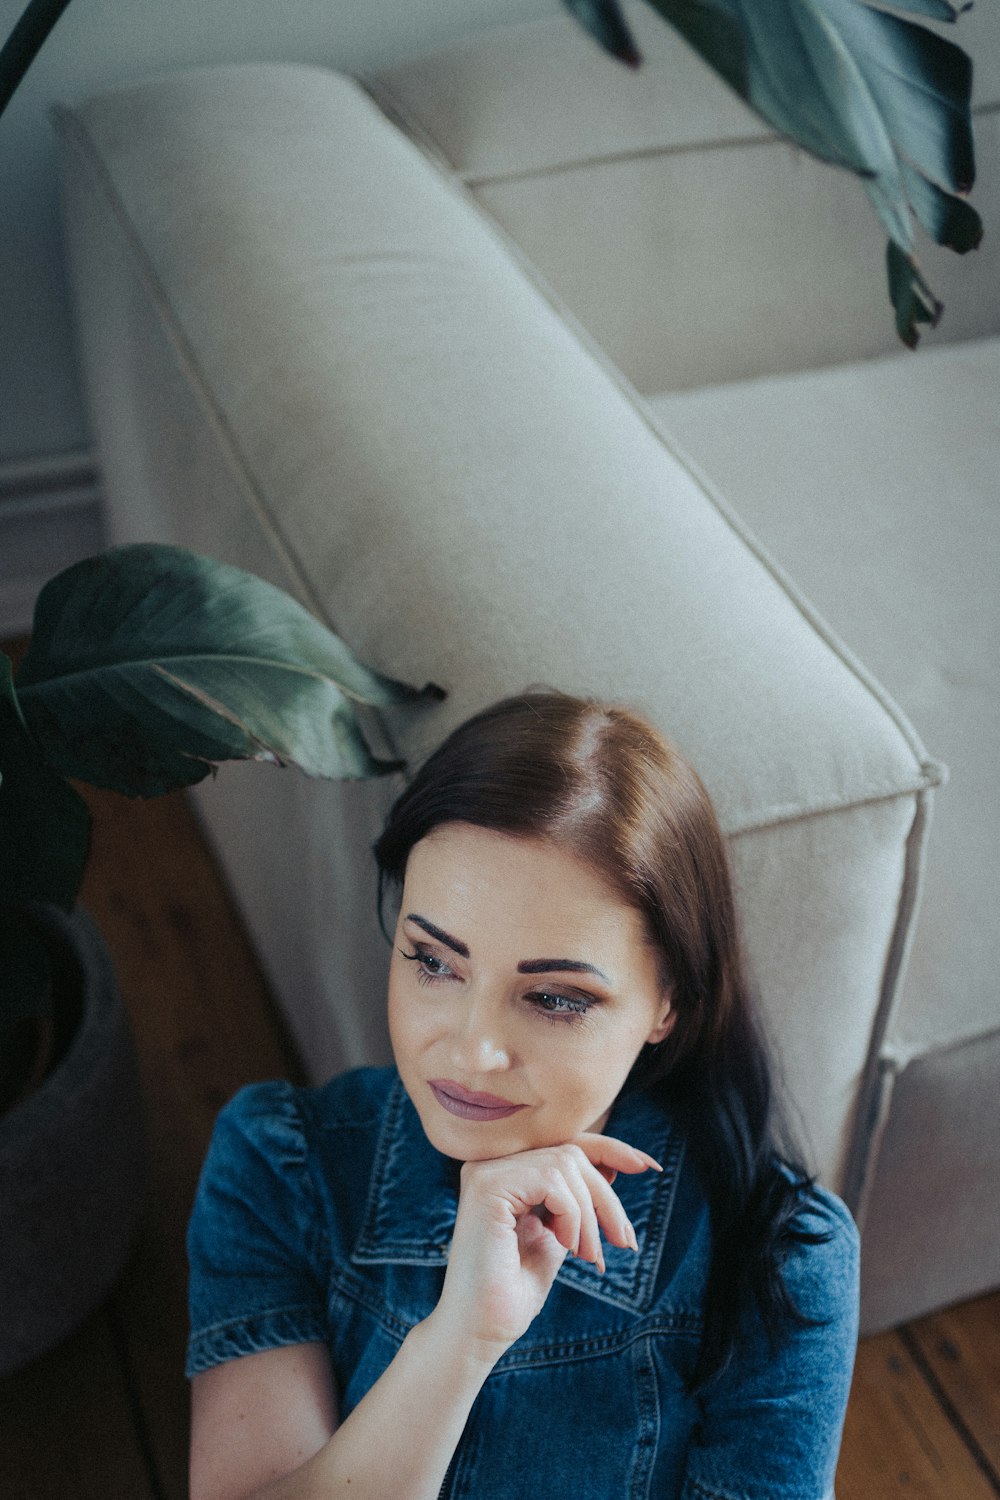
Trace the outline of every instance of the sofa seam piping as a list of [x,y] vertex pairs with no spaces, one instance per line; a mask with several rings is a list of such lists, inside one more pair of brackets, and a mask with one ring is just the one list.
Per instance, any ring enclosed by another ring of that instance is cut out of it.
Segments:
[[929,787],[916,793],[914,817],[906,842],[903,873],[897,906],[897,914],[886,955],[878,1005],[872,1023],[867,1057],[858,1093],[845,1174],[843,1196],[862,1231],[877,1160],[878,1150],[888,1117],[896,1073],[885,1065],[882,1049],[890,1024],[896,1014],[909,960],[924,881],[927,842],[933,811],[933,793]]
[[1000,1039],[1000,1023],[953,1039],[933,1041],[922,1047],[915,1047],[898,1052],[886,1049],[883,1038],[883,1048],[880,1054],[880,1062],[885,1069],[892,1072],[894,1079],[898,1079],[913,1065],[927,1061],[933,1061],[952,1052],[993,1042]]
[[[414,125],[467,187],[474,191],[523,183],[573,172],[660,158],[674,158],[687,155],[768,146],[784,147],[797,158],[810,155],[793,141],[775,131],[762,130],[756,134],[721,136],[710,139],[655,145],[626,147],[601,155],[581,156],[572,160],[481,175],[454,166],[444,148],[416,116],[404,112],[404,107],[398,104],[398,96],[393,96],[401,120]],[[975,117],[1000,112],[1000,104],[980,106],[972,111]]]

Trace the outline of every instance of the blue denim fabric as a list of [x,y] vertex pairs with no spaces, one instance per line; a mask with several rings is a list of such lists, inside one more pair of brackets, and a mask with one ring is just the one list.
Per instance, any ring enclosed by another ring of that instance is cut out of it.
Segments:
[[[803,1214],[810,1227],[833,1231],[828,1244],[794,1248],[785,1275],[799,1307],[825,1324],[795,1331],[775,1356],[755,1316],[748,1316],[737,1356],[728,1369],[694,1399],[684,1391],[698,1351],[709,1251],[707,1211],[678,1129],[660,1106],[641,1092],[615,1102],[606,1131],[650,1152],[666,1170],[618,1177],[614,1186],[636,1230],[640,1254],[606,1245],[606,1274],[568,1256],[537,1319],[495,1366],[476,1401],[440,1494],[498,1500],[529,1492],[585,1500],[824,1500],[830,1494],[855,1353],[858,1300],[858,1236],[846,1207],[826,1191]],[[327,1342],[344,1419],[395,1356],[408,1330],[431,1312],[440,1297],[457,1203],[457,1167],[431,1145],[393,1068],[364,1068],[344,1074],[320,1088],[296,1088],[282,1081],[247,1085],[219,1113],[188,1229],[190,1321],[186,1376],[243,1354],[302,1341]]]

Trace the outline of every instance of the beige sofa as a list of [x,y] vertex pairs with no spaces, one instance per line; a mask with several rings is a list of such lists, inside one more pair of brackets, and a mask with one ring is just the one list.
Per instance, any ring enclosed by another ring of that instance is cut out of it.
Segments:
[[[648,67],[634,76],[602,55],[568,17],[499,29],[362,82],[322,66],[244,65],[164,74],[59,112],[68,239],[83,359],[115,537],[173,539],[249,568],[295,591],[367,660],[394,675],[448,688],[439,708],[401,711],[372,726],[383,745],[417,759],[460,719],[497,696],[540,681],[635,703],[681,744],[704,773],[730,840],[755,974],[809,1161],[850,1203],[863,1227],[864,1328],[870,1330],[1000,1283],[1000,1031],[992,955],[997,895],[996,500],[1000,355],[996,247],[948,275],[948,345],[899,354],[881,281],[881,238],[856,185],[774,141],[645,7],[632,8]],[[389,1054],[382,1011],[387,951],[376,927],[370,844],[399,781],[341,786],[240,766],[198,792],[200,809],[314,1078]],[[933,790],[943,778],[906,714],[951,768],[928,847],[922,915],[915,924]],[[979,118],[981,159],[997,120],[989,108]]]

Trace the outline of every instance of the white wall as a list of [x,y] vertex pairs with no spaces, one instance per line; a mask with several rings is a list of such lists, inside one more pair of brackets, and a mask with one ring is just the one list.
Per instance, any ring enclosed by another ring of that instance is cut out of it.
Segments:
[[[0,123],[0,463],[86,448],[91,438],[75,368],[59,233],[54,138],[45,113],[53,101],[74,102],[99,89],[161,69],[210,62],[275,59],[318,62],[352,72],[379,67],[492,25],[557,12],[560,0],[269,0],[75,0],[60,19]],[[5,39],[23,10],[22,0],[0,0],[0,39]]]

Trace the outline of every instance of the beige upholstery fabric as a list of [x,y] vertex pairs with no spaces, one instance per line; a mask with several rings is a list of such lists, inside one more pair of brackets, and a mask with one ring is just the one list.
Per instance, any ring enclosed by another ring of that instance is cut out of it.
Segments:
[[[569,15],[506,27],[397,66],[365,81],[385,107],[455,171],[640,391],[655,393],[858,359],[897,349],[882,273],[885,234],[850,175],[820,164],[771,135],[647,4],[634,0],[625,8],[647,61],[635,74],[596,49]],[[988,232],[979,252],[963,259],[921,242],[920,262],[948,312],[940,337],[957,340],[1000,331],[1000,235]],[[983,4],[958,29],[976,56],[978,181],[976,195],[989,227],[1000,215],[1000,10]]]
[[[702,770],[738,849],[754,951],[774,971],[766,999],[791,1090],[807,1122],[812,1158],[831,1183],[843,1182],[870,1032],[891,1000],[912,903],[919,837],[907,838],[935,774],[910,727],[742,538],[739,529],[657,437],[613,372],[579,342],[470,207],[386,121],[354,83],[319,69],[249,67],[190,71],[93,102],[64,124],[75,262],[95,412],[111,475],[143,476],[145,514],[112,479],[112,501],[120,534],[166,533],[294,585],[369,661],[416,682],[434,678],[452,694],[439,710],[395,716],[390,734],[408,755],[422,754],[457,720],[500,694],[539,681],[634,701],[682,743]],[[302,848],[296,901],[326,913],[325,860],[343,882],[370,880],[366,846],[380,788],[350,807],[356,788],[309,790],[279,828],[264,823],[251,795],[237,807],[234,785],[226,858],[273,960],[289,943],[269,932],[253,862],[266,863],[275,840]],[[355,933],[353,896],[332,929],[351,957],[328,969],[329,938],[299,916],[294,927],[315,955],[275,978],[319,1070],[361,1060],[373,1043],[370,1016],[328,1023],[369,961],[370,934]],[[353,861],[327,844],[326,827],[354,828]],[[803,920],[803,891],[815,891],[815,920]],[[119,334],[142,373],[123,369]],[[849,900],[829,889],[837,861]],[[331,825],[313,810],[337,802]]]
[[997,1081],[1000,1076],[1000,1029],[973,1040],[931,1051],[912,1060],[895,1082],[869,1195],[863,1246],[862,1327],[872,1330],[902,1322],[915,1314],[982,1293],[997,1283],[997,1226],[1000,1221],[1000,1112],[997,1108]]
[[1000,724],[1000,509],[996,490],[1000,463],[1000,339],[985,340],[851,366],[658,398],[650,403],[673,438],[706,467],[756,534],[914,718],[948,764],[952,776],[936,802],[933,849],[905,997],[885,1043],[900,1059],[1000,1027],[1000,996],[994,972],[995,934],[991,915],[1000,909],[1000,802],[996,794]]

